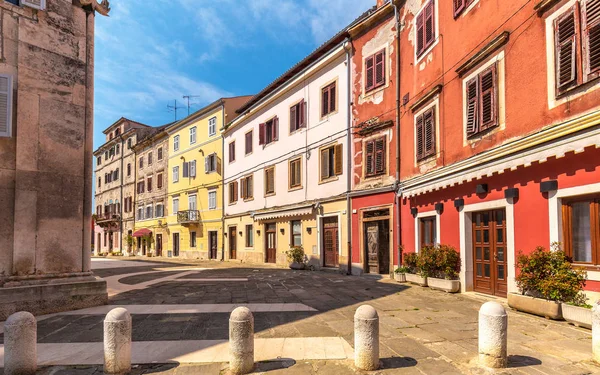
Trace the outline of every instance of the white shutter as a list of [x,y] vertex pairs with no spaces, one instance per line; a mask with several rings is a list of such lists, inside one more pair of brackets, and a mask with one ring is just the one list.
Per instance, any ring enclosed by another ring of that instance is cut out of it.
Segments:
[[46,6],[46,1],[44,0],[21,0],[21,5],[40,10],[44,10]]
[[8,75],[0,75],[0,137],[11,137],[12,123],[11,119],[12,107],[12,77]]
[[209,172],[209,157],[207,157],[209,156],[205,157],[205,173],[208,174]]
[[190,177],[196,177],[196,160],[194,160],[190,162]]

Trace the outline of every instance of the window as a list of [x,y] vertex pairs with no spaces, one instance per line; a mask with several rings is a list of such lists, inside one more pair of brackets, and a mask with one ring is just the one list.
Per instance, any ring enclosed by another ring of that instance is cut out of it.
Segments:
[[466,134],[468,138],[475,136],[489,129],[498,125],[498,111],[497,66],[495,62],[494,64],[467,82],[466,87],[466,111],[467,115]]
[[114,179],[116,182],[119,178],[119,168],[117,168],[114,172]]
[[213,190],[208,192],[209,209],[212,210],[216,209],[217,207],[217,191],[215,190]]
[[197,233],[194,231],[195,232],[190,232],[190,247],[195,248],[196,246]]
[[253,199],[253,175],[249,175],[241,179],[241,198],[245,200]]
[[174,151],[178,151],[179,149],[179,135],[175,135],[177,136],[174,136],[173,141],[173,145]]
[[585,198],[567,199],[563,199],[562,214],[563,240],[564,250],[568,256],[572,257],[574,263],[586,263],[596,265],[600,263],[600,197],[583,197]]
[[301,221],[297,220],[298,221],[291,221],[291,245],[294,246],[302,246],[302,226]]
[[581,0],[554,21],[556,88],[557,96],[575,87],[600,77],[600,0]]
[[336,111],[336,81],[327,86],[322,89],[321,112],[321,117],[324,117]]
[[278,129],[279,121],[277,117],[275,117],[270,120],[266,122],[259,125],[259,145],[266,145],[278,140]]
[[101,179],[99,176],[98,180],[98,184],[97,185],[99,189],[101,186]]
[[161,203],[157,203],[155,207],[155,217],[163,217],[164,215],[164,205]]
[[265,196],[267,196],[275,194],[275,166],[273,166],[265,169]]
[[299,188],[302,184],[301,171],[301,165],[302,157],[289,161],[289,189]]
[[253,131],[250,131],[245,134],[245,154],[247,155],[253,152]]
[[324,148],[320,150],[320,182],[343,174],[343,144],[337,144]]
[[208,125],[209,132],[209,136],[213,136],[216,135],[216,126],[217,118],[215,117],[213,117],[209,119],[209,127]]
[[131,176],[131,163],[128,163],[127,166],[127,175],[128,177]]
[[173,166],[173,182],[178,182],[179,178],[179,166],[175,166],[174,168]]
[[160,189],[163,187],[163,175],[162,173],[158,173],[157,176],[157,188]]
[[436,154],[436,146],[435,131],[436,125],[435,110],[435,106],[416,117],[416,155],[417,161],[420,161]]
[[182,175],[184,178],[191,177],[196,177],[196,162],[197,161],[193,160],[192,161],[183,163],[183,171]]
[[139,162],[139,168],[142,169],[143,169],[144,165],[144,161],[143,157],[140,157]]
[[229,161],[230,163],[235,161],[235,141],[229,143],[228,148],[229,146]]
[[109,152],[107,151],[106,150],[104,156],[105,160],[109,158]]
[[150,192],[152,191],[152,178],[151,176],[147,178],[147,191]]
[[97,165],[101,165],[101,156],[98,156],[97,159]]
[[144,218],[144,209],[141,205],[139,208],[138,206],[137,215],[137,219],[139,220],[143,220]]
[[163,159],[163,149],[161,146],[159,149],[158,147],[157,154],[157,158],[159,161]]
[[455,0],[453,1],[454,7],[454,17],[456,18],[470,6],[475,0]]
[[145,186],[144,181],[139,181],[137,184],[137,193],[139,194],[144,193]]
[[120,146],[118,143],[115,147],[116,150],[115,153],[118,154],[120,153]]
[[196,177],[196,160],[193,160],[189,162],[189,173],[190,177]]
[[196,142],[196,127],[193,127],[189,129],[190,144],[195,144]]
[[416,35],[417,57],[419,57],[434,43],[435,39],[434,3],[434,0],[430,0],[429,2],[418,15],[416,19]]
[[216,172],[217,170],[217,157],[216,152],[205,157],[205,173],[209,173]]
[[172,203],[172,214],[176,216],[179,210],[179,199],[177,198],[173,198]]
[[419,219],[419,229],[420,247],[422,248],[426,246],[433,246],[437,243],[436,232],[436,217],[428,217]]
[[385,173],[386,171],[386,136],[382,137],[371,140],[365,142],[365,174],[367,177],[374,176]]
[[145,218],[147,219],[151,219],[153,216],[153,207],[150,205],[146,207],[146,211]]
[[364,72],[365,76],[364,80],[365,88],[365,92],[371,91],[384,85],[386,80],[385,77],[385,57],[386,53],[385,49],[384,49],[370,56],[365,59],[365,63]]
[[149,152],[148,155],[148,165],[152,165],[153,160],[153,156],[152,152]]
[[232,204],[236,202],[237,202],[238,190],[238,182],[236,181],[234,181],[229,183],[229,189],[228,187],[229,195],[229,203]]
[[245,246],[248,247],[253,247],[254,245],[254,239],[253,234],[254,236],[253,229],[253,225],[246,225],[245,228]]
[[300,102],[290,107],[290,134],[302,128],[306,128],[306,104],[303,98]]
[[127,141],[127,148],[130,149],[132,148],[132,140],[130,137]]

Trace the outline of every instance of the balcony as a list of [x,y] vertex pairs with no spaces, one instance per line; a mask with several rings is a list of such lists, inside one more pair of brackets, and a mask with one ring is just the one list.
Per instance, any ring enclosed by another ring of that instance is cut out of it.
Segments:
[[186,210],[182,211],[178,211],[177,213],[177,217],[178,223],[183,225],[190,224],[195,224],[199,222],[200,216],[199,211],[197,210]]
[[104,228],[111,228],[118,224],[121,218],[119,214],[111,213],[105,213],[101,215],[96,215],[96,224]]

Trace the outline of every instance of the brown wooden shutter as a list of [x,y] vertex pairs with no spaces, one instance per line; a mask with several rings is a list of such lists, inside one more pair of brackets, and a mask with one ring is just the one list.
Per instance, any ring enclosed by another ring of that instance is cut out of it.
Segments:
[[232,184],[234,184],[234,202],[238,200],[238,181],[236,181]]
[[369,56],[365,61],[365,91],[368,91],[373,88],[374,84],[374,73],[375,67],[374,60],[374,56]]
[[423,11],[417,16],[416,25],[416,39],[417,51],[417,55],[421,55],[424,50],[425,43],[424,32],[424,17],[425,11]]
[[479,131],[484,130],[497,125],[497,83],[496,64],[494,64],[479,75],[480,81],[480,126]]
[[555,32],[556,89],[559,93],[564,91],[577,83],[577,53],[578,47],[577,43],[578,39],[578,1],[572,8],[554,21]]
[[571,206],[567,204],[562,204],[562,220],[563,236],[562,243],[563,249],[567,255],[571,257],[573,256],[572,251],[572,223]]
[[466,6],[466,0],[453,0],[454,16],[456,19],[460,14],[465,8]]
[[381,51],[375,55],[375,66],[374,83],[375,87],[377,87],[385,84],[385,50]]
[[248,185],[247,190],[247,194],[248,198],[253,198],[253,175],[251,175],[247,177],[247,183]]
[[334,82],[331,86],[330,84],[330,98],[329,113],[334,112],[336,109],[336,85]]
[[273,119],[272,132],[272,139],[273,141],[277,141],[278,139],[279,129],[278,131],[279,122],[278,117],[276,117]]
[[329,91],[327,87],[322,90],[322,111],[321,115],[322,117],[326,116],[329,112]]
[[434,155],[436,151],[435,146],[436,146],[435,137],[435,106],[428,111],[424,115],[423,119],[424,141],[424,148],[423,152],[425,157]]
[[587,0],[582,3],[582,26],[583,38],[582,42],[583,50],[583,61],[584,81],[586,82],[600,76],[600,0]]
[[385,136],[376,140],[375,141],[375,173],[381,173],[385,172],[386,165],[385,144]]
[[365,172],[367,176],[372,174],[375,173],[374,162],[374,142],[372,141],[367,141],[365,144]]
[[301,185],[301,179],[302,181],[301,174],[301,167],[302,159],[298,159],[296,162],[296,171],[295,175],[296,179],[296,185]]
[[327,179],[329,176],[329,148],[325,148],[327,149],[322,149],[320,152],[320,174],[321,180]]
[[421,160],[424,156],[424,132],[423,121],[424,117],[423,114],[422,114],[417,117],[416,122],[416,156],[417,160]]
[[338,144],[335,146],[334,153],[334,158],[335,162],[334,169],[335,175],[339,175],[338,176],[343,174],[343,144]]
[[298,106],[296,105],[295,105],[290,108],[290,133],[295,131],[296,129],[297,131],[298,125],[297,110]]
[[307,110],[306,103],[304,99],[302,99],[302,100],[299,107],[300,107],[300,124],[299,126],[303,128],[306,128],[306,123],[307,123],[306,119],[307,115]]
[[466,90],[467,106],[466,110],[467,114],[467,121],[466,128],[467,138],[477,133],[479,128],[478,101],[479,96],[478,93],[478,77],[475,77],[468,82],[466,86]]
[[241,193],[240,197],[241,199],[245,199],[246,197],[246,178],[242,178],[241,180],[240,178],[240,187]]
[[259,125],[259,145],[264,145],[265,143],[265,125],[266,124],[262,123],[260,124]]
[[424,34],[425,43],[424,50],[433,43],[435,38],[435,32],[434,9],[434,2],[435,1],[431,0],[429,4],[425,7],[425,29]]

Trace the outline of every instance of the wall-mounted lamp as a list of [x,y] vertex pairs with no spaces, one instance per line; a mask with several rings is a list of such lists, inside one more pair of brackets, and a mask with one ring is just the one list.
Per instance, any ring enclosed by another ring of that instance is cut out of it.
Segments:
[[228,237],[228,233],[226,232],[224,232],[224,236],[227,237]]
[[464,199],[460,198],[454,200],[454,207],[458,209],[459,209],[464,206]]
[[257,229],[256,232],[259,237],[261,232],[260,230],[261,229]]
[[239,231],[239,236],[242,236],[243,234],[243,232],[241,231]]
[[311,227],[307,227],[306,229],[308,234],[311,234],[312,232],[312,228]]
[[484,194],[488,192],[488,185],[486,184],[478,184],[476,188],[476,194]]
[[438,214],[439,214],[443,213],[444,205],[444,204],[440,202],[441,203],[436,203],[435,205],[435,209]]
[[519,196],[519,189],[517,188],[508,188],[504,190],[504,195],[506,199],[513,198],[518,198]]
[[284,228],[280,228],[280,233],[283,235],[285,233],[285,229]]
[[548,180],[550,181],[545,181],[540,183],[540,192],[545,193],[552,191],[554,191],[558,189],[558,181],[556,180]]
[[411,214],[414,218],[418,213],[418,208],[414,207],[412,208],[411,209]]

